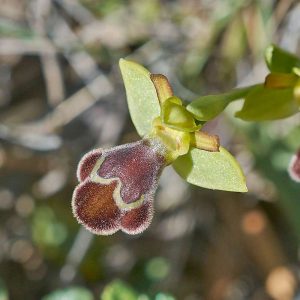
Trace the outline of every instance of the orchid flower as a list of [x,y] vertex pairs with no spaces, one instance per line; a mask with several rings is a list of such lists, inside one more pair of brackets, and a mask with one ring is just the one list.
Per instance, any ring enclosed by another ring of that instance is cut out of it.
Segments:
[[108,235],[120,230],[129,234],[141,233],[150,225],[153,215],[153,201],[159,178],[165,166],[172,165],[180,176],[190,183],[207,188],[231,191],[246,192],[245,178],[236,160],[224,148],[220,147],[218,137],[200,131],[202,124],[195,119],[192,113],[187,110],[182,100],[174,96],[172,89],[166,77],[159,74],[152,74],[143,67],[133,62],[120,59],[120,66],[125,86],[130,114],[133,122],[142,140],[109,149],[95,149],[85,154],[78,165],[77,176],[79,183],[73,194],[72,204],[73,212],[79,223],[92,232],[101,235]]

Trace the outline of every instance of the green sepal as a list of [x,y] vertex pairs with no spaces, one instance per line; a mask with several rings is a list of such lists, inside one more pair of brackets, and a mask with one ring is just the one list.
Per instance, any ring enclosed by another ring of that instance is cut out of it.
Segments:
[[299,111],[297,101],[294,96],[294,92],[293,88],[275,89],[271,89],[260,87],[258,87],[250,93],[248,95],[245,99],[244,105],[240,111],[236,112],[235,116],[244,120],[249,121],[263,121],[280,119],[288,117],[298,112]]
[[220,152],[211,152],[194,148],[191,148],[187,154],[177,158],[172,165],[178,174],[189,183],[205,188],[212,189],[236,192],[247,192],[245,177],[238,162],[236,160],[227,150],[220,146]]
[[119,63],[126,91],[128,105],[131,118],[134,125],[136,129],[140,136],[144,136],[150,132],[152,127],[152,123],[154,119],[160,115],[160,106],[158,98],[155,87],[150,77],[150,72],[142,66],[134,62],[125,60],[121,58]]
[[265,51],[265,57],[266,63],[268,67],[271,72],[288,73],[289,73],[293,72],[293,68],[295,67],[299,67],[300,65],[300,59],[296,56],[292,54],[287,51],[280,48],[274,45],[270,45]]
[[165,124],[169,127],[180,131],[193,132],[199,129],[202,126],[197,126],[194,119],[193,115],[189,112],[186,109],[182,104],[182,102],[179,98],[175,97],[170,97],[162,103],[161,109],[162,111],[161,115],[162,121]]

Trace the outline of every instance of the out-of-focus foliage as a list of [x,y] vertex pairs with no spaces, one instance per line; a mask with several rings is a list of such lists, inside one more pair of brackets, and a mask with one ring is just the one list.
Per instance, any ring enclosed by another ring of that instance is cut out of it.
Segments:
[[134,300],[138,298],[138,296],[136,292],[131,288],[122,282],[118,280],[113,282],[106,286],[101,296],[101,300]]
[[84,288],[78,287],[73,287],[62,290],[60,290],[52,292],[48,295],[42,298],[44,300],[63,300],[67,299],[78,300],[90,300],[94,299],[94,298],[91,292],[88,290]]
[[0,300],[6,300],[10,299],[8,297],[8,292],[6,288],[2,282],[1,280],[0,283]]
[[[174,300],[176,299],[172,296],[168,294],[164,293],[158,293],[152,297],[148,295],[144,294],[140,294],[120,280],[115,280],[105,287],[103,292],[101,296],[101,300]],[[162,266],[162,263],[157,261],[157,266]]]
[[0,1],[0,277],[3,283],[0,288],[0,297],[12,299],[41,299],[72,287],[81,287],[92,293],[94,299],[99,299],[108,286],[121,279],[124,286],[143,299],[159,300],[166,299],[291,299],[299,297],[299,259],[298,255],[300,228],[299,185],[290,180],[286,168],[290,157],[299,146],[300,136],[298,115],[285,120],[256,125],[233,119],[233,113],[241,108],[239,102],[230,104],[223,114],[206,125],[205,130],[220,136],[222,143],[236,156],[246,173],[249,192],[245,195],[194,188],[186,184],[169,168],[164,171],[155,205],[156,214],[150,229],[141,236],[129,237],[120,233],[110,237],[94,237],[78,225],[71,212],[71,194],[76,183],[75,172],[77,163],[83,154],[93,148],[110,146],[139,139],[128,118],[124,88],[117,65],[121,57],[141,63],[154,73],[162,73],[168,76],[176,94],[189,101],[201,96],[229,91],[236,86],[245,86],[263,81],[268,72],[263,61],[263,53],[267,45],[273,42],[299,56],[299,29],[300,9],[298,1],[246,0],[196,1],[192,0],[154,1],[20,0]]

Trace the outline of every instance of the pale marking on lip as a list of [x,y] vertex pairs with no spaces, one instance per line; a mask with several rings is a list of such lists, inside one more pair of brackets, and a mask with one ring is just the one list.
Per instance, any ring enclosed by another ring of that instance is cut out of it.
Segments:
[[114,198],[116,204],[119,208],[123,210],[128,211],[132,209],[140,207],[143,204],[144,200],[144,195],[141,196],[141,198],[134,202],[130,203],[125,203],[122,198],[121,195],[121,191],[122,183],[120,179],[116,177],[112,178],[104,178],[100,176],[99,176],[97,172],[104,161],[106,157],[104,153],[97,161],[89,177],[92,182],[100,184],[107,185],[111,184],[113,181],[117,181],[117,185],[113,193],[113,200]]

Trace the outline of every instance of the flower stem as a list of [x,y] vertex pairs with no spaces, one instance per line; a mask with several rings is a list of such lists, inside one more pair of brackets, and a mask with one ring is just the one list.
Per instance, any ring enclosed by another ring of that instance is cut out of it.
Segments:
[[220,114],[227,106],[231,102],[243,98],[250,92],[254,90],[258,87],[264,84],[256,84],[250,86],[241,88],[237,88],[225,93],[216,95],[211,95],[203,96],[193,101],[187,106],[187,110],[192,113],[195,118],[200,121],[206,121],[210,120]]
[[262,84],[257,84],[245,87],[240,88],[236,88],[230,91],[223,94],[216,95],[216,96],[220,96],[226,98],[228,102],[228,103],[232,101],[238,100],[245,97],[247,94],[258,87],[263,86],[263,82]]

